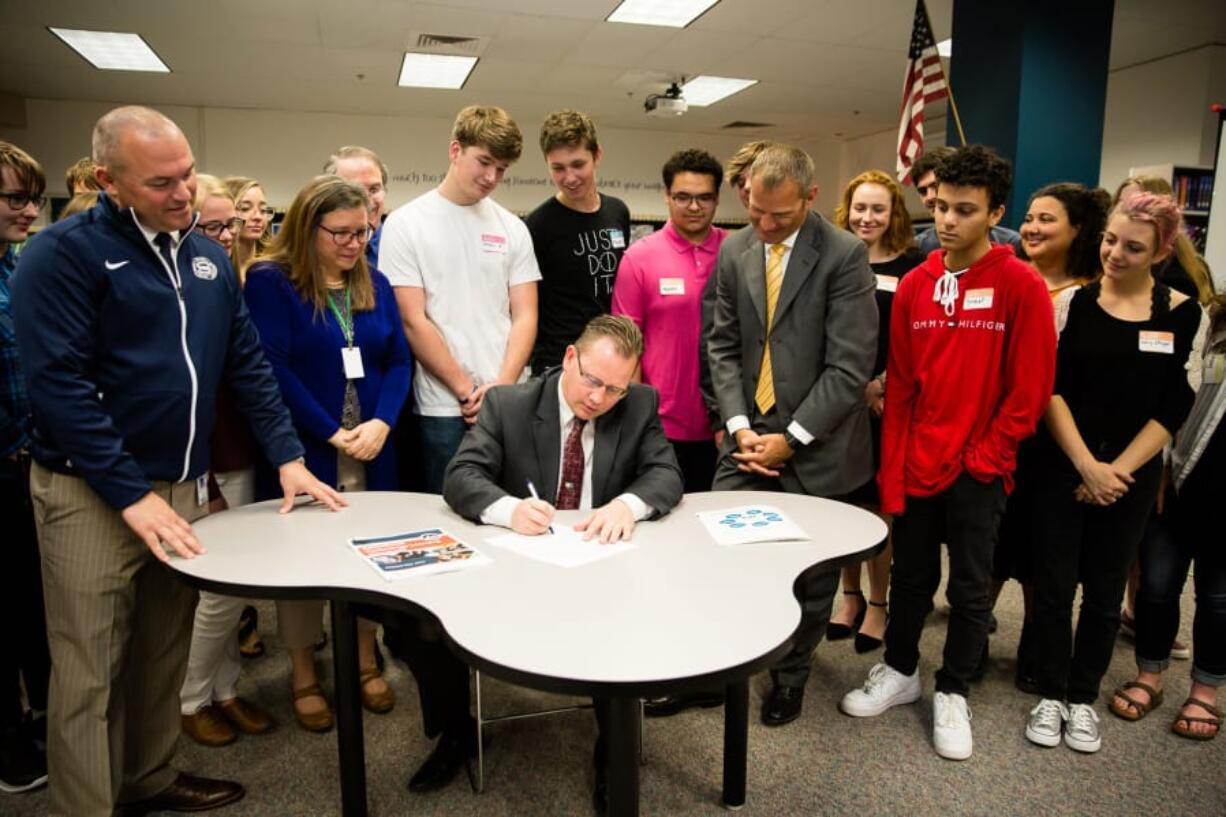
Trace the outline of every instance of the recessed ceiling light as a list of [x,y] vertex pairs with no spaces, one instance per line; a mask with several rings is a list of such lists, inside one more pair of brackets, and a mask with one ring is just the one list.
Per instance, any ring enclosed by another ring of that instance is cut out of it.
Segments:
[[625,0],[605,19],[610,22],[626,23],[683,28],[719,1],[717,0]]
[[49,27],[50,31],[76,51],[96,68],[105,70],[138,71],[166,73],[171,71],[139,34],[131,33],[79,30]]
[[952,53],[952,38],[948,38],[937,43],[937,49],[939,56],[946,58],[950,57]]
[[478,61],[478,57],[428,54],[405,52],[398,83],[401,87],[415,87],[453,89],[459,89],[463,87],[468,77]]
[[759,80],[720,77],[714,76],[700,75],[690,80],[683,85],[683,97],[689,105],[699,107],[711,105],[725,98],[756,84]]

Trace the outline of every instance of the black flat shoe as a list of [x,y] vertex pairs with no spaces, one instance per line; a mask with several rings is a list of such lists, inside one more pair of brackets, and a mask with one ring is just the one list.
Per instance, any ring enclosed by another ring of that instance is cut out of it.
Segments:
[[862,591],[858,590],[852,591],[842,591],[845,596],[852,596],[859,597],[861,606],[851,625],[834,622],[828,622],[825,636],[827,641],[837,641],[847,639],[857,632],[864,619],[867,610]]
[[475,741],[471,736],[465,737],[452,735],[445,732],[440,738],[434,749],[421,766],[408,782],[408,789],[415,793],[426,793],[439,790],[450,784],[469,758],[475,754]]
[[724,702],[724,697],[723,693],[703,692],[695,692],[648,699],[644,700],[644,713],[646,717],[653,718],[666,717],[674,715],[691,708],[710,708],[722,706]]
[[[867,635],[862,632],[857,631],[854,642],[855,653],[862,654],[876,650],[883,645],[883,639]],[[875,602],[869,600],[868,604],[875,607],[886,608],[888,604]],[[888,627],[888,613],[885,620]]]
[[804,689],[799,687],[776,685],[762,707],[761,716],[762,723],[768,726],[781,726],[796,720],[800,715],[803,703]]

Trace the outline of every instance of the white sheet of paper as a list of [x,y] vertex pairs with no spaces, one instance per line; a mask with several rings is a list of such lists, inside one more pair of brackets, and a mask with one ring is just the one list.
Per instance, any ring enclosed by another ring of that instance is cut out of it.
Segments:
[[697,514],[700,521],[718,545],[732,545],[780,541],[805,540],[810,538],[800,527],[793,522],[777,507],[765,505],[735,507],[714,511],[701,512]]
[[584,542],[583,533],[575,531],[568,525],[559,525],[555,520],[554,529],[555,533],[532,536],[510,533],[485,539],[487,543],[510,551],[522,556],[561,567],[576,567],[623,553],[635,547],[634,542],[622,542],[601,544],[597,538]]

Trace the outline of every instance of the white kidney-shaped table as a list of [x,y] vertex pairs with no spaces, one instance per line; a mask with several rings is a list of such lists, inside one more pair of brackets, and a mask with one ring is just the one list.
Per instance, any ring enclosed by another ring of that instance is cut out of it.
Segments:
[[[171,564],[193,586],[219,593],[275,599],[328,599],[331,603],[343,815],[366,815],[365,763],[357,667],[355,605],[370,604],[438,619],[449,647],[471,667],[512,683],[551,692],[605,697],[610,701],[608,780],[610,814],[620,817],[639,813],[639,699],[721,686],[726,687],[723,803],[733,809],[745,803],[750,676],[769,667],[786,653],[801,614],[792,586],[801,573],[818,566],[830,569],[868,557],[886,541],[886,525],[873,514],[845,503],[789,493],[721,492],[689,494],[668,516],[636,526],[633,549],[580,567],[559,568],[484,543],[505,530],[466,522],[435,495],[389,492],[347,493],[349,507],[337,513],[317,505],[299,505],[291,514],[277,514],[279,499],[228,510],[198,521],[193,528],[208,552],[191,560],[173,559]],[[349,550],[348,539],[398,533],[438,526],[491,558],[493,562],[457,572],[387,581]],[[695,514],[754,504],[778,507],[810,536],[810,540],[718,546]]]

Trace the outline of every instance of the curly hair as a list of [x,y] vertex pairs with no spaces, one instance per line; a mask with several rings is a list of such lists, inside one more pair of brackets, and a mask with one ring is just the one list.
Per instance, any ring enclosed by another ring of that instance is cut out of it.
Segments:
[[956,149],[935,167],[937,182],[958,186],[986,188],[988,195],[989,207],[992,211],[1005,204],[1012,182],[1012,167],[1009,161],[1000,157],[990,148],[980,145],[969,145]]
[[851,201],[857,188],[867,183],[880,185],[888,191],[890,198],[890,209],[889,222],[881,240],[882,245],[888,253],[900,253],[914,244],[911,218],[907,211],[902,188],[889,174],[879,170],[868,170],[853,178],[844,189],[841,200],[835,212],[835,222],[838,227],[849,231]]
[[591,118],[582,112],[570,109],[564,109],[552,113],[544,120],[540,131],[539,142],[542,153],[546,156],[552,151],[558,148],[586,149],[595,154],[599,151],[599,146],[596,128]]
[[925,152],[915,159],[910,168],[910,178],[913,184],[918,184],[921,179],[930,172],[934,172],[940,163],[954,153],[954,148],[946,146],[938,146]]
[[709,152],[699,149],[684,149],[674,153],[663,166],[662,177],[666,190],[669,190],[677,173],[686,172],[711,176],[714,181],[715,191],[719,190],[724,175],[723,168],[717,159]]
[[1079,183],[1061,182],[1047,185],[1034,192],[1030,198],[1028,208],[1037,198],[1050,197],[1059,201],[1066,211],[1070,225],[1078,230],[1069,248],[1066,266],[1067,272],[1075,278],[1096,278],[1101,269],[1099,250],[1101,236],[1111,204],[1110,193],[1100,188],[1089,188]]

